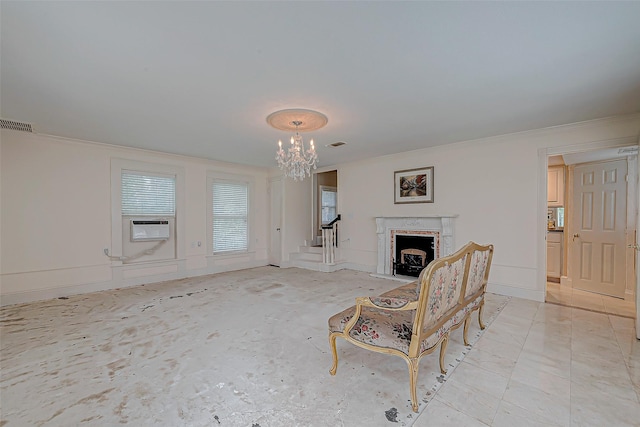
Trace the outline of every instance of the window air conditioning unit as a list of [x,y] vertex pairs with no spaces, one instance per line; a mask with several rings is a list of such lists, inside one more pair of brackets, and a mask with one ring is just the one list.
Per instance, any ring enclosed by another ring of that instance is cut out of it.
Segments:
[[170,228],[168,220],[131,220],[131,235],[130,240],[135,242],[144,241],[151,241],[168,240],[170,237]]

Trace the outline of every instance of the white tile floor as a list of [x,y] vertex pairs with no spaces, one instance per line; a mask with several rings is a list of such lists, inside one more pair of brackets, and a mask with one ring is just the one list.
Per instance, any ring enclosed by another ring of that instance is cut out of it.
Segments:
[[546,302],[566,306],[580,308],[597,312],[612,314],[625,317],[635,318],[636,313],[634,300],[626,300],[576,289],[569,287],[560,285],[559,283],[547,282]]
[[375,295],[398,284],[356,272],[343,271],[330,274],[268,267],[73,297],[0,309],[0,426],[134,425],[143,426],[396,426],[640,426],[640,342],[635,338],[634,319],[579,309],[487,294],[487,311],[494,319],[482,334],[473,321],[471,335],[478,338],[470,349],[461,343],[461,331],[454,331],[447,353],[448,375],[443,378],[437,372],[437,357],[424,357],[420,365],[418,396],[429,396],[432,383],[442,383],[433,397],[421,401],[419,414],[410,411],[407,367],[400,358],[369,352],[344,342],[338,344],[340,363],[336,377],[327,374],[332,359],[328,351],[326,324],[328,317],[352,302],[354,296]]
[[640,341],[636,340],[633,319],[556,305],[512,299],[435,397],[437,404],[428,407],[414,425],[566,426],[640,426]]

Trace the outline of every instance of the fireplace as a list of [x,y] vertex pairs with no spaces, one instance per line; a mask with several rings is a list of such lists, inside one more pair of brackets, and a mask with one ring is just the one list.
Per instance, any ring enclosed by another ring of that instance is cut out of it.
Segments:
[[[454,233],[453,220],[458,215],[430,215],[421,217],[377,217],[376,221],[378,241],[377,263],[377,274],[393,277],[394,274],[401,276],[412,276],[417,277],[424,266],[434,259],[454,253]],[[398,237],[401,243],[398,249]]]
[[436,237],[435,233],[431,235],[425,235],[403,234],[394,233],[395,235],[393,241],[394,246],[392,263],[393,267],[393,274],[418,277],[423,268],[435,258],[435,241]]

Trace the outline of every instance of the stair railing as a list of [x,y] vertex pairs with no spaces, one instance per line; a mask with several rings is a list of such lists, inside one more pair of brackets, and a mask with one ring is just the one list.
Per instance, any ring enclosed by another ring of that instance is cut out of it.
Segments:
[[333,264],[335,261],[335,248],[337,245],[337,222],[342,218],[339,214],[335,219],[328,223],[321,226],[322,232],[323,264]]

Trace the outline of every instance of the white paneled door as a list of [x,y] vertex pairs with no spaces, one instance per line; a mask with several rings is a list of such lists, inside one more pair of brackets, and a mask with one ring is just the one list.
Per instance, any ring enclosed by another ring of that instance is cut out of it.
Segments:
[[574,171],[574,185],[572,227],[573,233],[569,238],[569,243],[572,247],[573,287],[606,295],[624,298],[625,290],[625,259],[626,190],[627,159],[613,161],[578,165]]
[[270,240],[269,253],[269,265],[280,266],[281,260],[282,245],[281,228],[282,206],[282,180],[279,178],[270,180],[269,192],[270,198],[270,231],[269,236]]

